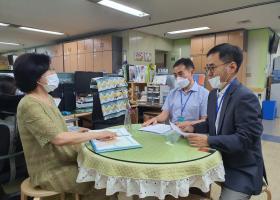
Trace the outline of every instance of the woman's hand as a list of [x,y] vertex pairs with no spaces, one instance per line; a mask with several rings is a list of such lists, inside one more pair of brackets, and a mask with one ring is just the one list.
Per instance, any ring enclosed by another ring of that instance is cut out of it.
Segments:
[[79,127],[78,133],[79,132],[83,132],[81,133],[85,132],[88,132],[90,129],[82,127]]
[[114,137],[118,136],[114,133],[109,131],[101,131],[103,132],[95,133],[94,134],[96,137],[94,139],[105,141],[108,140],[112,140],[116,138]]

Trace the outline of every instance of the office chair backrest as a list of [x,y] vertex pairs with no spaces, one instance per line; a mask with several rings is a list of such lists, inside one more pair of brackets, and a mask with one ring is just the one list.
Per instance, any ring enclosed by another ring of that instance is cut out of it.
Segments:
[[[4,125],[5,124],[0,124],[0,156],[2,156],[7,155],[9,151],[10,141],[10,132],[8,126]],[[6,167],[5,164],[6,163],[5,160],[0,160],[0,173],[2,173],[2,170]]]
[[7,95],[1,94],[0,97],[0,118],[4,118],[7,115],[15,115],[16,111],[17,111],[17,107],[19,102],[24,95]]
[[92,129],[102,129],[113,126],[119,125],[123,125],[124,123],[124,115],[114,118],[106,120],[105,121],[102,112],[102,110],[99,95],[99,93],[97,89],[93,89],[92,92],[93,98],[93,102],[92,121]]

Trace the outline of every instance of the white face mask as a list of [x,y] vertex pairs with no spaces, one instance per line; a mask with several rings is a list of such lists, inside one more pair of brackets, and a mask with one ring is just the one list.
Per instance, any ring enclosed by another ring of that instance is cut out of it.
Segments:
[[220,76],[215,76],[217,77],[214,77],[208,80],[209,83],[213,89],[221,89],[222,85],[223,85],[220,80]]
[[178,87],[182,89],[187,87],[190,83],[190,81],[188,79],[180,77],[179,76],[176,80],[176,83],[177,87]]
[[47,84],[42,86],[44,87],[44,88],[47,92],[48,93],[55,90],[57,88],[59,84],[59,80],[57,74],[52,74],[47,76],[46,75]]

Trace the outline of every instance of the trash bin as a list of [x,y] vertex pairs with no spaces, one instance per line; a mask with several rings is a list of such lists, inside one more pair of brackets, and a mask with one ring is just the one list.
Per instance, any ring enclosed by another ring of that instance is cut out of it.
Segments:
[[266,120],[274,120],[277,114],[277,106],[276,101],[272,100],[266,100],[262,102],[262,118]]

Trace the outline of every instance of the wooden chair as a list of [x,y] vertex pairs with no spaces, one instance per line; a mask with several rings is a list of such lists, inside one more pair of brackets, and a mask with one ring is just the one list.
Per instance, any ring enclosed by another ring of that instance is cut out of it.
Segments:
[[269,189],[267,184],[265,183],[262,190],[262,193],[266,193],[267,199],[267,200],[271,200],[272,199],[272,195],[270,190]]
[[[53,191],[43,190],[45,189],[36,188],[32,187],[31,183],[30,182],[30,178],[28,178],[24,180],[21,185],[21,200],[26,200],[29,198],[27,197],[32,197],[37,200],[39,200],[43,197],[49,197],[57,195],[60,195],[60,199],[63,200],[65,200],[65,195],[66,194]],[[75,194],[75,200],[80,200],[79,195],[77,194]]]

